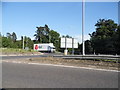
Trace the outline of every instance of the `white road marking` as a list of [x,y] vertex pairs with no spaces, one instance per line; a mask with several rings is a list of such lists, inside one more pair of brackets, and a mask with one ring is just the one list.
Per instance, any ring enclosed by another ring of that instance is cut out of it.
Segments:
[[[87,67],[80,67],[74,66],[60,65],[54,64],[50,64],[36,63],[29,63],[23,62],[25,64],[40,65],[52,66],[63,67],[72,68],[76,68],[83,69],[92,70],[105,71],[118,72],[120,72],[120,71],[116,70],[112,70],[104,69],[93,68]],[[18,64],[23,63],[21,62],[15,61],[11,61],[3,60],[3,62],[5,62],[18,63]]]

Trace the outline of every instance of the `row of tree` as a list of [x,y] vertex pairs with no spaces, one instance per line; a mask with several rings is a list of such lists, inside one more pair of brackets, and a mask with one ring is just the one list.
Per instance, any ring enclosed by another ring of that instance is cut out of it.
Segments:
[[[38,43],[53,43],[56,48],[57,51],[61,50],[60,49],[60,34],[57,32],[53,30],[50,30],[48,26],[49,25],[45,25],[44,27],[39,26],[41,27],[36,27],[37,29],[35,32],[34,37],[35,35],[35,40],[31,40],[31,38],[26,36],[24,38],[24,43],[25,47],[28,47],[29,49],[33,49],[33,44]],[[0,47],[7,48],[22,48],[23,44],[23,36],[21,36],[21,40],[17,40],[17,36],[15,32],[11,33],[7,33],[6,36],[2,36],[0,33],[0,39],[1,43]]]
[[96,31],[91,34],[88,34],[91,36],[90,41],[93,51],[99,54],[99,53],[106,54],[120,54],[120,25],[116,24],[113,20],[109,19],[108,20],[102,19],[100,19],[95,25],[96,27]]
[[44,24],[46,25],[43,27],[39,26],[41,27],[35,27],[37,28],[36,33],[35,35],[34,33],[35,39],[36,37],[35,43],[53,43],[56,48],[57,51],[61,50],[60,49],[60,34],[57,32],[53,30],[49,30],[51,29],[47,26],[49,25]]
[[[88,54],[94,54],[92,53],[101,54],[120,54],[120,25],[116,24],[113,20],[109,19],[108,20],[102,19],[100,19],[100,21],[99,19],[95,25],[96,29],[93,33],[89,34],[91,38],[89,39],[91,40],[86,40],[85,43],[85,53]],[[57,51],[59,51],[63,52],[65,50],[60,48],[60,34],[57,32],[53,30],[49,30],[51,29],[47,26],[49,25],[45,25],[44,27],[36,27],[37,29],[35,32],[34,37],[35,35],[35,40],[30,40],[32,39],[26,36],[25,37],[25,47],[30,47],[28,48],[33,49],[33,44],[36,43],[53,43],[56,48]],[[17,36],[14,31],[12,34],[8,33],[7,33],[6,37],[1,35],[0,36],[0,40],[1,38],[0,42],[2,40],[0,47],[17,48],[22,48],[22,45],[23,37],[21,37],[21,40],[17,40]],[[75,53],[78,52],[80,54],[82,51],[82,44],[79,44],[79,45],[78,49],[75,49]],[[63,37],[67,37],[71,38],[71,36],[67,35],[65,36],[61,36]],[[72,49],[69,49],[70,53]]]
[[[109,19],[107,20],[103,19],[99,19],[95,25],[96,29],[93,33],[89,34],[90,36],[90,40],[86,40],[85,43],[85,53],[88,54],[115,54],[113,55],[118,54],[120,55],[120,25],[114,22],[113,20]],[[80,44],[79,49],[80,47],[80,52],[82,52],[82,44]]]
[[[21,35],[21,40],[17,40],[17,36],[14,31],[12,34],[8,33],[7,34],[6,36],[1,36],[0,34],[0,40],[1,42],[0,47],[7,48],[22,48],[23,42],[23,38]],[[25,36],[24,39],[25,47],[30,47],[28,48],[33,49],[33,42],[30,38]]]

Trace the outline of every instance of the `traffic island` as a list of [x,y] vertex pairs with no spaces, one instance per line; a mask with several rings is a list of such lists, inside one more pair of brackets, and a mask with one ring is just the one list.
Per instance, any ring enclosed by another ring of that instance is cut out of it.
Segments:
[[33,57],[35,58],[30,58],[20,59],[14,60],[16,59],[12,60],[13,59],[9,60],[2,60],[6,62],[21,63],[28,63],[26,64],[30,63],[43,64],[47,64],[62,65],[68,66],[83,67],[93,68],[102,69],[114,70],[118,70],[119,67],[120,69],[120,63],[110,62],[97,61],[87,60],[80,60],[70,59],[66,59],[51,57]]
[[97,61],[89,60],[80,60],[70,59],[66,59],[51,57],[39,57],[37,58],[30,58],[29,61],[36,63],[46,63],[51,64],[66,65],[72,66],[83,67],[92,67],[96,68],[107,69],[118,70],[119,67],[120,69],[120,63],[112,62]]

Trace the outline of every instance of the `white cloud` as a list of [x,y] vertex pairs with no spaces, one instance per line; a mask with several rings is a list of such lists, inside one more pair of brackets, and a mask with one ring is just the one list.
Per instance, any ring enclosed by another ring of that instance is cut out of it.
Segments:
[[31,37],[31,40],[35,40],[35,37]]
[[[77,35],[73,37],[76,38],[80,44],[81,42],[82,44],[82,35]],[[90,40],[90,36],[88,35],[84,35],[84,41],[89,40]]]
[[[35,37],[32,36],[31,38],[30,36],[31,40],[35,40]],[[21,36],[20,36],[16,38],[18,39],[16,40],[21,40]],[[28,35],[27,37],[29,37]],[[25,35],[24,34],[24,36],[25,36]]]
[[[80,44],[82,43],[82,35],[74,35],[73,38],[77,39]],[[88,35],[84,35],[84,41],[89,40],[90,40],[90,36]],[[35,40],[35,37],[31,37],[30,36],[31,40]],[[17,40],[21,40],[21,37],[18,37]]]

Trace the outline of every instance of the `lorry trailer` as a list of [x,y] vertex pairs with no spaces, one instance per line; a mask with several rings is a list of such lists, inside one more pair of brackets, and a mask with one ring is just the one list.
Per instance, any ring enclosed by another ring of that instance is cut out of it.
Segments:
[[35,51],[44,52],[55,52],[55,45],[54,47],[53,43],[40,43],[38,44],[34,44],[34,49]]

